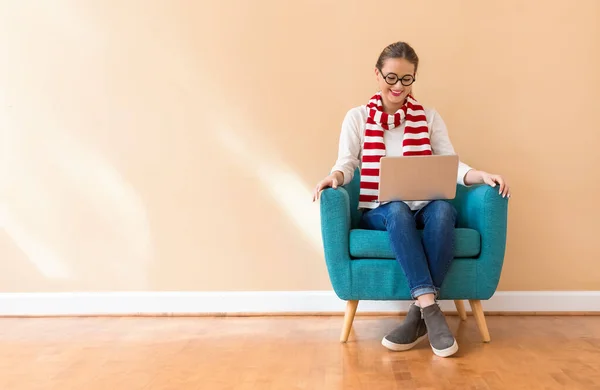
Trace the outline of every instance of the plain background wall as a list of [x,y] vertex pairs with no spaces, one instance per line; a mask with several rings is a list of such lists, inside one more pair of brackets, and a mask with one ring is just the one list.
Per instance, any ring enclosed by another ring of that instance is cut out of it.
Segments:
[[217,2],[201,1],[32,1],[0,0],[0,124],[1,128],[0,289],[4,291],[175,290],[330,290],[321,248],[318,203],[311,203],[311,190],[335,162],[341,120],[348,109],[365,103],[376,90],[373,68],[378,54],[387,44],[403,39],[414,46],[422,61],[414,93],[427,106],[436,107],[447,123],[454,146],[464,161],[475,167],[504,175],[513,187],[509,213],[509,240],[500,290],[600,290],[599,188],[600,74],[600,1],[474,1],[380,2],[311,0],[292,2],[274,0]]

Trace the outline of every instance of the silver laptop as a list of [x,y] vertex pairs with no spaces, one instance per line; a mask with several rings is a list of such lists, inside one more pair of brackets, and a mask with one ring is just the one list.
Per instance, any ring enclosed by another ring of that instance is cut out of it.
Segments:
[[413,156],[385,157],[381,159],[380,171],[379,202],[396,201],[422,201],[444,199],[453,199],[456,195],[456,188],[459,159],[458,155],[431,155],[427,156]]

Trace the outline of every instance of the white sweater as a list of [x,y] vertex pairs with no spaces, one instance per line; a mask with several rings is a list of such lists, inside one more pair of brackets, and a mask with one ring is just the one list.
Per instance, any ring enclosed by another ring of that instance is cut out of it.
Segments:
[[[352,179],[356,168],[360,166],[365,133],[365,125],[368,114],[366,106],[362,105],[349,110],[343,120],[339,143],[338,158],[331,172],[342,171],[344,178],[343,185],[348,184]],[[447,128],[437,110],[425,108],[425,113],[429,130],[430,140],[433,155],[449,155],[456,154],[449,138]],[[404,131],[404,123],[400,126],[384,132],[384,139],[387,156],[401,156]],[[464,186],[464,177],[471,167],[460,160],[457,175],[457,183]],[[423,201],[406,201],[412,210],[416,210],[425,206],[429,202]]]

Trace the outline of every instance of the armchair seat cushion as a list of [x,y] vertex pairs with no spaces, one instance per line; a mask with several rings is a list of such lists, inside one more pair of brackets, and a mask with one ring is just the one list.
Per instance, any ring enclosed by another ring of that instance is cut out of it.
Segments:
[[[359,229],[351,229],[349,237],[349,247],[350,255],[355,258],[395,259],[389,240],[389,236],[387,231],[383,231]],[[455,246],[454,257],[467,258],[475,258],[479,255],[481,247],[481,236],[477,230],[466,228],[455,228]]]

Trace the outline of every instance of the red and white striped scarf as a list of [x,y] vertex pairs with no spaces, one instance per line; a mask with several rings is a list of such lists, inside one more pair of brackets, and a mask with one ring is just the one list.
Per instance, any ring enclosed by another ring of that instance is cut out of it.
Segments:
[[367,104],[368,116],[366,123],[364,143],[362,153],[362,157],[359,202],[359,208],[374,208],[378,206],[380,163],[381,158],[386,155],[386,149],[384,141],[384,130],[389,130],[399,126],[405,121],[405,126],[402,150],[404,156],[425,155],[432,155],[427,122],[423,107],[410,95],[406,99],[404,105],[393,115],[385,113],[383,109],[381,93],[376,93]]

